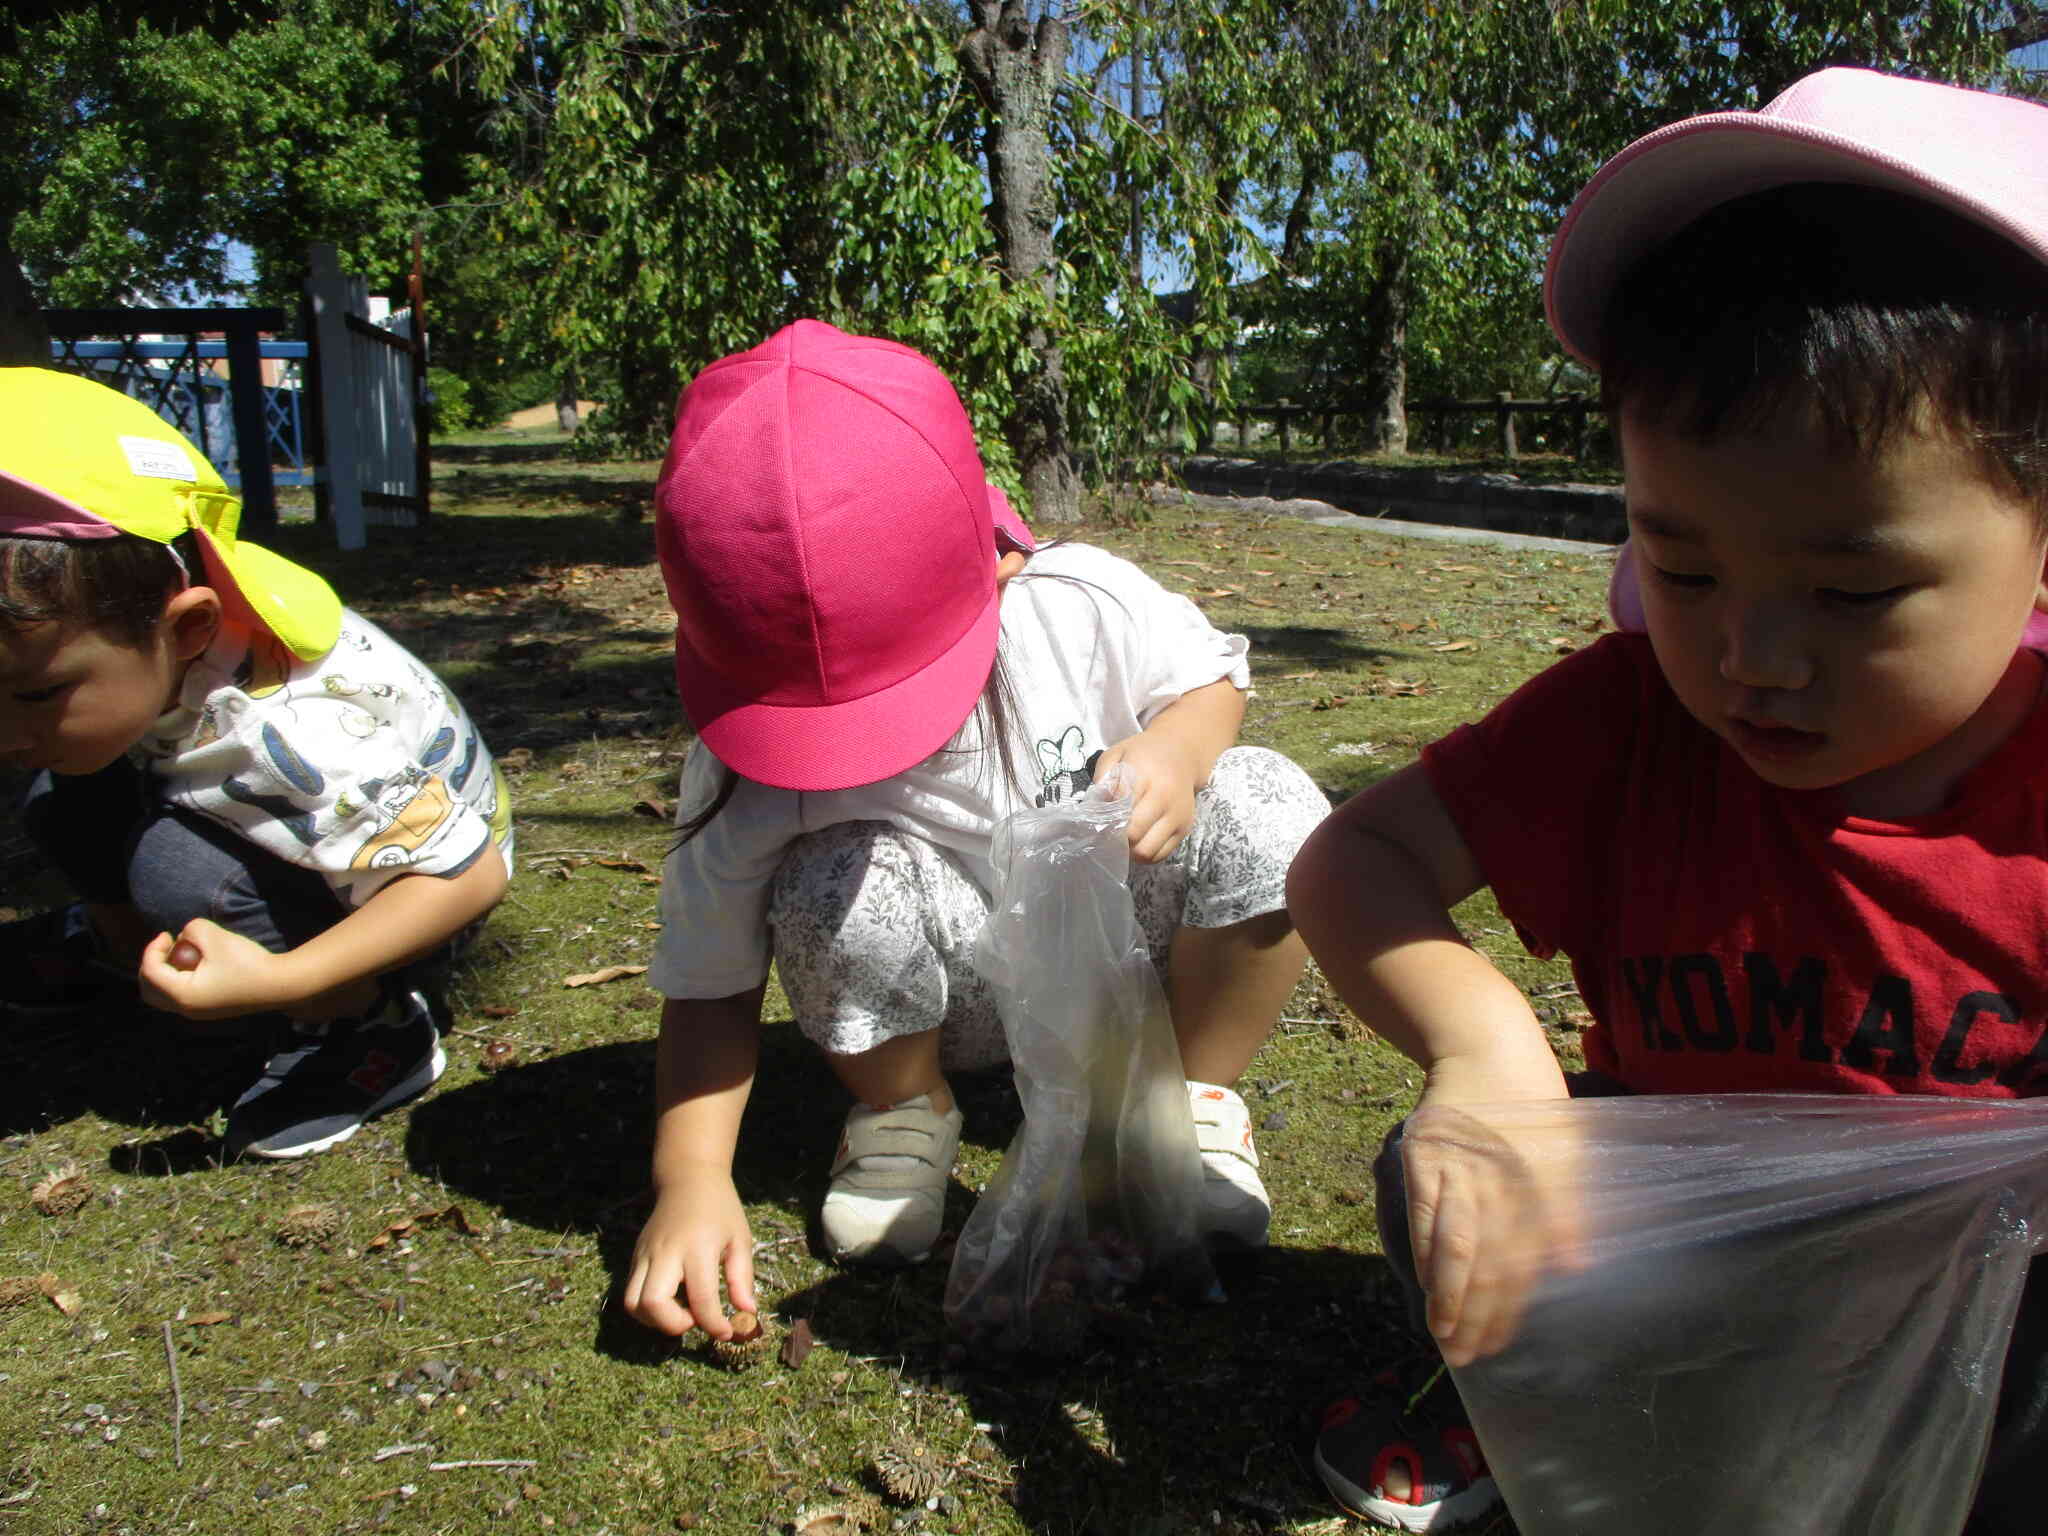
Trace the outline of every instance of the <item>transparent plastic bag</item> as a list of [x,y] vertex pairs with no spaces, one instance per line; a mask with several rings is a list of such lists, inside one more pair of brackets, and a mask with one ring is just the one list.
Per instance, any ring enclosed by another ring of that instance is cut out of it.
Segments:
[[[1741,1096],[1592,1099],[1483,1107],[1472,1121],[1519,1152],[1530,1178],[1577,1193],[1577,1234],[1571,1254],[1555,1254],[1508,1349],[1452,1373],[1521,1536],[1820,1536],[1952,1536],[1964,1526],[1989,1432],[2006,1348],[2031,1255],[2048,1240],[2048,1102],[1745,1094]],[[1462,1130],[1424,1110],[1409,1121],[1409,1138]]]
[[996,1352],[1070,1353],[1102,1310],[1160,1290],[1185,1300],[1217,1295],[1215,1274],[1199,1236],[1201,1162],[1165,996],[1137,923],[1127,882],[1129,800],[1097,788],[1053,805],[1015,813],[996,828],[992,856],[995,872],[992,910],[975,948],[975,965],[996,991],[1024,1121],[956,1244],[945,1299],[946,1315],[971,1347]]

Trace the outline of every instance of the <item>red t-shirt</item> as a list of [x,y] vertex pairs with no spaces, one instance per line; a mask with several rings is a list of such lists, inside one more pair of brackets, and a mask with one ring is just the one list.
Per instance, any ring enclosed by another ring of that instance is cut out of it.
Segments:
[[1508,917],[1534,955],[1567,954],[1595,1023],[1584,1037],[1587,1063],[1641,1093],[1820,1091],[2008,1098],[2048,1093],[2048,712],[2038,707],[2014,735],[1964,779],[1947,809],[1906,822],[1843,815],[1832,791],[1785,791],[1766,784],[1684,710],[1663,680],[1646,637],[1616,634],[1544,671],[1488,715],[1424,750],[1423,764]]

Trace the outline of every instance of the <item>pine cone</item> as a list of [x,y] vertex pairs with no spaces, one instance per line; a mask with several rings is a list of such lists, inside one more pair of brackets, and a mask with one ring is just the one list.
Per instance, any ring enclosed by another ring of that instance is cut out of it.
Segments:
[[771,1321],[747,1312],[733,1314],[734,1334],[730,1340],[711,1340],[709,1347],[713,1360],[728,1369],[738,1371],[750,1369],[773,1357],[778,1339]]
[[27,1276],[0,1277],[0,1312],[25,1305],[43,1294],[36,1278]]
[[945,1480],[944,1468],[938,1456],[923,1443],[899,1441],[885,1447],[873,1458],[873,1468],[877,1480],[889,1498],[898,1503],[907,1505],[921,1503],[939,1491]]
[[340,1215],[332,1206],[304,1205],[289,1209],[278,1221],[276,1231],[278,1241],[288,1247],[301,1247],[311,1245],[325,1245],[337,1235],[341,1227]]
[[36,1211],[49,1216],[68,1214],[82,1207],[92,1196],[93,1188],[76,1162],[68,1162],[51,1173],[32,1188],[31,1201]]

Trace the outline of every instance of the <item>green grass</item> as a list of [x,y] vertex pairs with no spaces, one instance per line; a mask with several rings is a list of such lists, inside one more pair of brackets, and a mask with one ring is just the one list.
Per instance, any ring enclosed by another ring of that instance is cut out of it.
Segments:
[[[1382,1133],[1412,1102],[1418,1074],[1346,1013],[1312,971],[1245,1080],[1276,1205],[1273,1248],[1226,1268],[1230,1304],[1209,1311],[1143,1310],[1081,1361],[1026,1372],[968,1368],[942,1327],[943,1264],[887,1276],[838,1271],[814,1258],[808,1236],[837,1129],[839,1092],[776,998],[735,1174],[759,1242],[763,1298],[817,1340],[804,1363],[732,1373],[625,1320],[615,1300],[645,1206],[654,1001],[633,979],[569,990],[567,975],[647,961],[666,826],[636,804],[669,800],[687,740],[675,714],[666,606],[644,515],[654,465],[575,465],[540,432],[473,434],[439,450],[434,521],[418,535],[375,529],[369,551],[338,554],[320,527],[288,524],[273,542],[318,569],[452,681],[511,763],[521,865],[511,893],[455,980],[450,1071],[434,1094],[305,1165],[219,1167],[212,1127],[256,1065],[239,1042],[109,1024],[0,1040],[0,1277],[51,1277],[70,1314],[40,1294],[0,1313],[0,1533],[605,1532],[833,1530],[823,1511],[869,1512],[871,1457],[894,1442],[929,1444],[949,1468],[937,1508],[888,1508],[878,1528],[1000,1533],[1335,1532],[1343,1526],[1307,1464],[1316,1412],[1371,1363],[1405,1347],[1372,1222],[1370,1162]],[[1604,562],[1242,518],[1190,502],[1072,530],[1129,556],[1254,642],[1255,688],[1244,737],[1288,752],[1336,797],[1390,772],[1598,627]],[[948,1220],[956,1230],[1018,1123],[1006,1081],[964,1083],[970,1126]],[[1483,896],[1459,913],[1467,932],[1570,1030],[1568,974],[1527,959]],[[72,1163],[91,1187],[81,1209],[49,1217],[30,1203],[37,1181]],[[27,911],[56,894],[17,861],[6,900]],[[321,1222],[331,1234],[293,1246],[285,1232]]]

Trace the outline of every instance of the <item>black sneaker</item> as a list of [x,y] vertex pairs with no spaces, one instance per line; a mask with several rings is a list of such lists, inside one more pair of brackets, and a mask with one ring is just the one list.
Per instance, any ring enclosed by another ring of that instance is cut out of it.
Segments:
[[1397,1530],[1435,1533],[1459,1529],[1491,1516],[1501,1507],[1501,1495],[1441,1360],[1419,1360],[1376,1376],[1360,1396],[1340,1400],[1325,1409],[1313,1456],[1315,1468],[1332,1495],[1351,1514]]
[[269,1060],[260,1079],[237,1100],[229,1114],[225,1138],[227,1156],[287,1159],[316,1154],[352,1137],[364,1122],[423,1093],[444,1072],[446,1061],[427,999],[419,992],[406,992],[385,1000],[378,1011],[360,1020],[337,1020],[324,1025],[295,1024],[293,1043]]
[[103,1008],[130,1012],[140,1005],[136,974],[109,959],[82,903],[0,925],[0,1013],[31,1019],[63,1018]]

